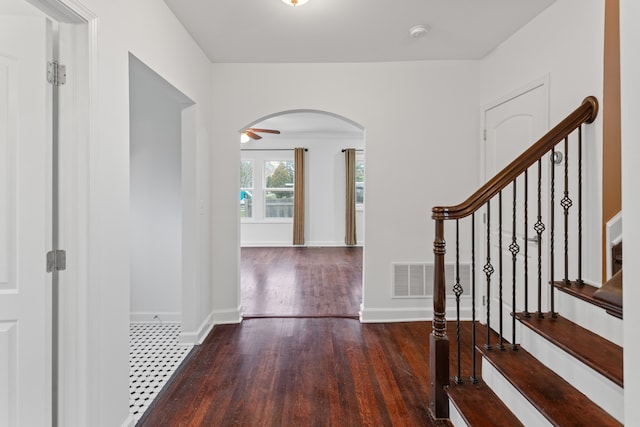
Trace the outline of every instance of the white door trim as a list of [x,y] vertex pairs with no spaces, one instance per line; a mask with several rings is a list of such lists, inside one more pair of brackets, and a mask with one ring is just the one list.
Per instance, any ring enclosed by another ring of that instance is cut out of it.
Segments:
[[94,186],[98,153],[98,107],[97,71],[98,67],[98,16],[77,0],[27,0],[68,29],[61,29],[71,47],[66,51],[68,60],[74,64],[73,81],[68,80],[67,85],[74,87],[69,100],[60,100],[75,108],[61,113],[61,128],[65,127],[70,137],[61,143],[60,157],[65,166],[59,168],[60,240],[61,245],[67,252],[67,270],[60,273],[60,304],[62,305],[60,323],[59,425],[70,426],[99,425],[99,363],[100,357],[99,334],[95,333],[100,319],[96,317],[100,294],[94,290],[89,291],[88,283],[98,283],[92,273],[100,254],[98,245],[89,238],[95,233],[95,214],[92,210],[93,203],[90,189]]
[[[550,88],[550,76],[548,73],[543,76],[532,81],[482,106],[480,112],[481,117],[480,142],[482,146],[479,157],[480,165],[479,169],[480,173],[479,182],[484,183],[492,177],[487,176],[486,163],[486,119],[488,111],[514,99],[540,87],[544,87],[544,102],[547,107],[544,119],[544,125],[545,129],[549,129],[550,114],[549,110]],[[483,216],[481,214],[478,219],[480,222],[479,227],[476,227],[476,242],[485,242],[484,238],[485,234],[486,226],[482,220]],[[478,295],[483,295],[482,302],[486,300],[486,291],[481,285],[486,282],[482,269],[477,269],[476,283],[480,284],[480,291]],[[475,311],[479,314],[478,319],[486,325],[486,308],[483,306]],[[486,244],[480,244],[478,253],[481,260],[486,259],[487,253]],[[492,278],[492,282],[496,280],[495,273]],[[483,215],[483,210],[478,212]]]
[[[550,74],[545,74],[545,75],[526,84],[482,106],[480,112],[481,117],[480,118],[481,127],[480,132],[481,137],[480,140],[481,144],[484,144],[484,140],[483,135],[486,128],[486,112],[500,105],[520,96],[541,86],[545,86],[545,104],[549,106],[550,93],[549,95],[550,81]],[[483,147],[481,151],[480,162],[480,182],[484,183],[487,178],[486,175],[486,166],[485,151]],[[549,109],[547,109],[546,124],[546,128],[549,128]]]

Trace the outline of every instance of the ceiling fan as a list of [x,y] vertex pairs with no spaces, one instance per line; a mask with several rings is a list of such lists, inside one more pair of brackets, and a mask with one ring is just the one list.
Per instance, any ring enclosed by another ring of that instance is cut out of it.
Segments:
[[263,137],[257,134],[260,133],[280,134],[279,130],[266,129],[254,128],[249,128],[242,132],[242,135],[257,141]]

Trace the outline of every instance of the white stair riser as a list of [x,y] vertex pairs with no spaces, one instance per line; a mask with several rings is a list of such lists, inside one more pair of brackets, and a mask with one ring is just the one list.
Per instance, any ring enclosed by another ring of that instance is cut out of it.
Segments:
[[560,291],[556,291],[556,306],[555,311],[569,320],[595,333],[620,346],[623,346],[623,320],[606,313],[604,309],[600,308],[580,299]]
[[622,423],[624,418],[624,390],[619,386],[597,372],[522,324],[518,324],[517,333],[522,347],[542,363],[564,379],[595,403]]
[[522,423],[527,426],[545,427],[552,425],[512,384],[483,357],[482,362],[482,376],[484,381]]
[[449,401],[449,420],[452,424],[455,427],[469,427],[467,423],[466,423],[455,405]]

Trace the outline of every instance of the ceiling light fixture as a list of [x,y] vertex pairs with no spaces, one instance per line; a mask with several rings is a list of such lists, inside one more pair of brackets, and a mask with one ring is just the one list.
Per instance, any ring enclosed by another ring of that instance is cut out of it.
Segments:
[[242,132],[240,137],[240,141],[241,143],[245,143],[249,142],[250,138],[246,132]]
[[309,1],[310,0],[281,0],[286,4],[292,6],[299,6],[303,5]]
[[431,27],[425,24],[421,24],[411,27],[409,30],[409,34],[414,38],[419,38],[425,36],[431,29]]

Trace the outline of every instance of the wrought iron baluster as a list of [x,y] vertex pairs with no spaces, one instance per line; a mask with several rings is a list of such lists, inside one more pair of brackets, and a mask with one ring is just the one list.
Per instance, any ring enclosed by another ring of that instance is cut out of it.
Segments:
[[504,350],[503,323],[503,253],[502,230],[503,219],[502,218],[502,190],[498,194],[498,214],[499,218],[498,223],[498,244],[499,252],[498,250],[499,264],[499,320],[499,335],[498,350]]
[[476,272],[475,249],[475,213],[473,213],[471,219],[472,223],[471,228],[471,250],[472,272],[471,282],[472,282],[471,288],[472,298],[472,322],[471,326],[472,328],[471,333],[472,371],[470,381],[474,384],[478,383],[476,372],[476,299]]
[[564,274],[563,283],[566,287],[570,285],[569,274],[568,239],[569,215],[569,210],[573,203],[569,196],[569,179],[568,175],[569,145],[568,135],[564,140],[565,161],[564,166],[564,196],[560,203],[564,211]]
[[486,350],[491,350],[492,348],[490,340],[491,320],[490,312],[491,296],[491,276],[494,272],[494,269],[491,263],[490,246],[490,225],[491,221],[490,214],[490,200],[487,203],[486,228],[486,238],[487,242],[486,249],[486,263],[483,268],[486,278],[486,341],[484,346]]
[[582,279],[582,242],[583,244],[582,227],[583,216],[582,209],[582,191],[583,187],[582,174],[582,126],[578,126],[578,131],[578,261],[578,277],[575,282],[579,286],[584,286],[584,282]]
[[534,228],[537,234],[538,243],[537,264],[538,268],[537,281],[537,302],[538,308],[536,314],[539,319],[544,317],[542,310],[542,234],[545,229],[545,225],[542,221],[542,159],[538,159],[537,198],[537,221],[534,226]]
[[460,254],[459,231],[459,220],[456,218],[456,265],[455,263],[456,274],[455,283],[453,288],[456,299],[456,337],[457,359],[457,374],[454,379],[457,384],[462,383],[461,372],[461,363],[460,340],[460,297],[463,292],[462,286],[460,284]]
[[517,242],[516,229],[517,205],[517,180],[513,180],[513,185],[512,219],[512,241],[509,246],[509,250],[512,255],[512,314],[511,312],[512,320],[512,335],[511,348],[515,350],[516,348],[516,319],[515,315],[516,309],[516,278],[517,256],[520,250],[520,248]]
[[526,317],[530,317],[530,314],[528,310],[528,294],[529,290],[528,281],[528,235],[528,168],[524,173],[524,278],[524,306],[523,315]]
[[552,147],[551,151],[551,155],[550,188],[550,246],[549,275],[550,279],[549,283],[550,287],[550,317],[556,317],[555,308],[555,299],[554,276],[555,252],[555,162],[554,164],[556,150]]

